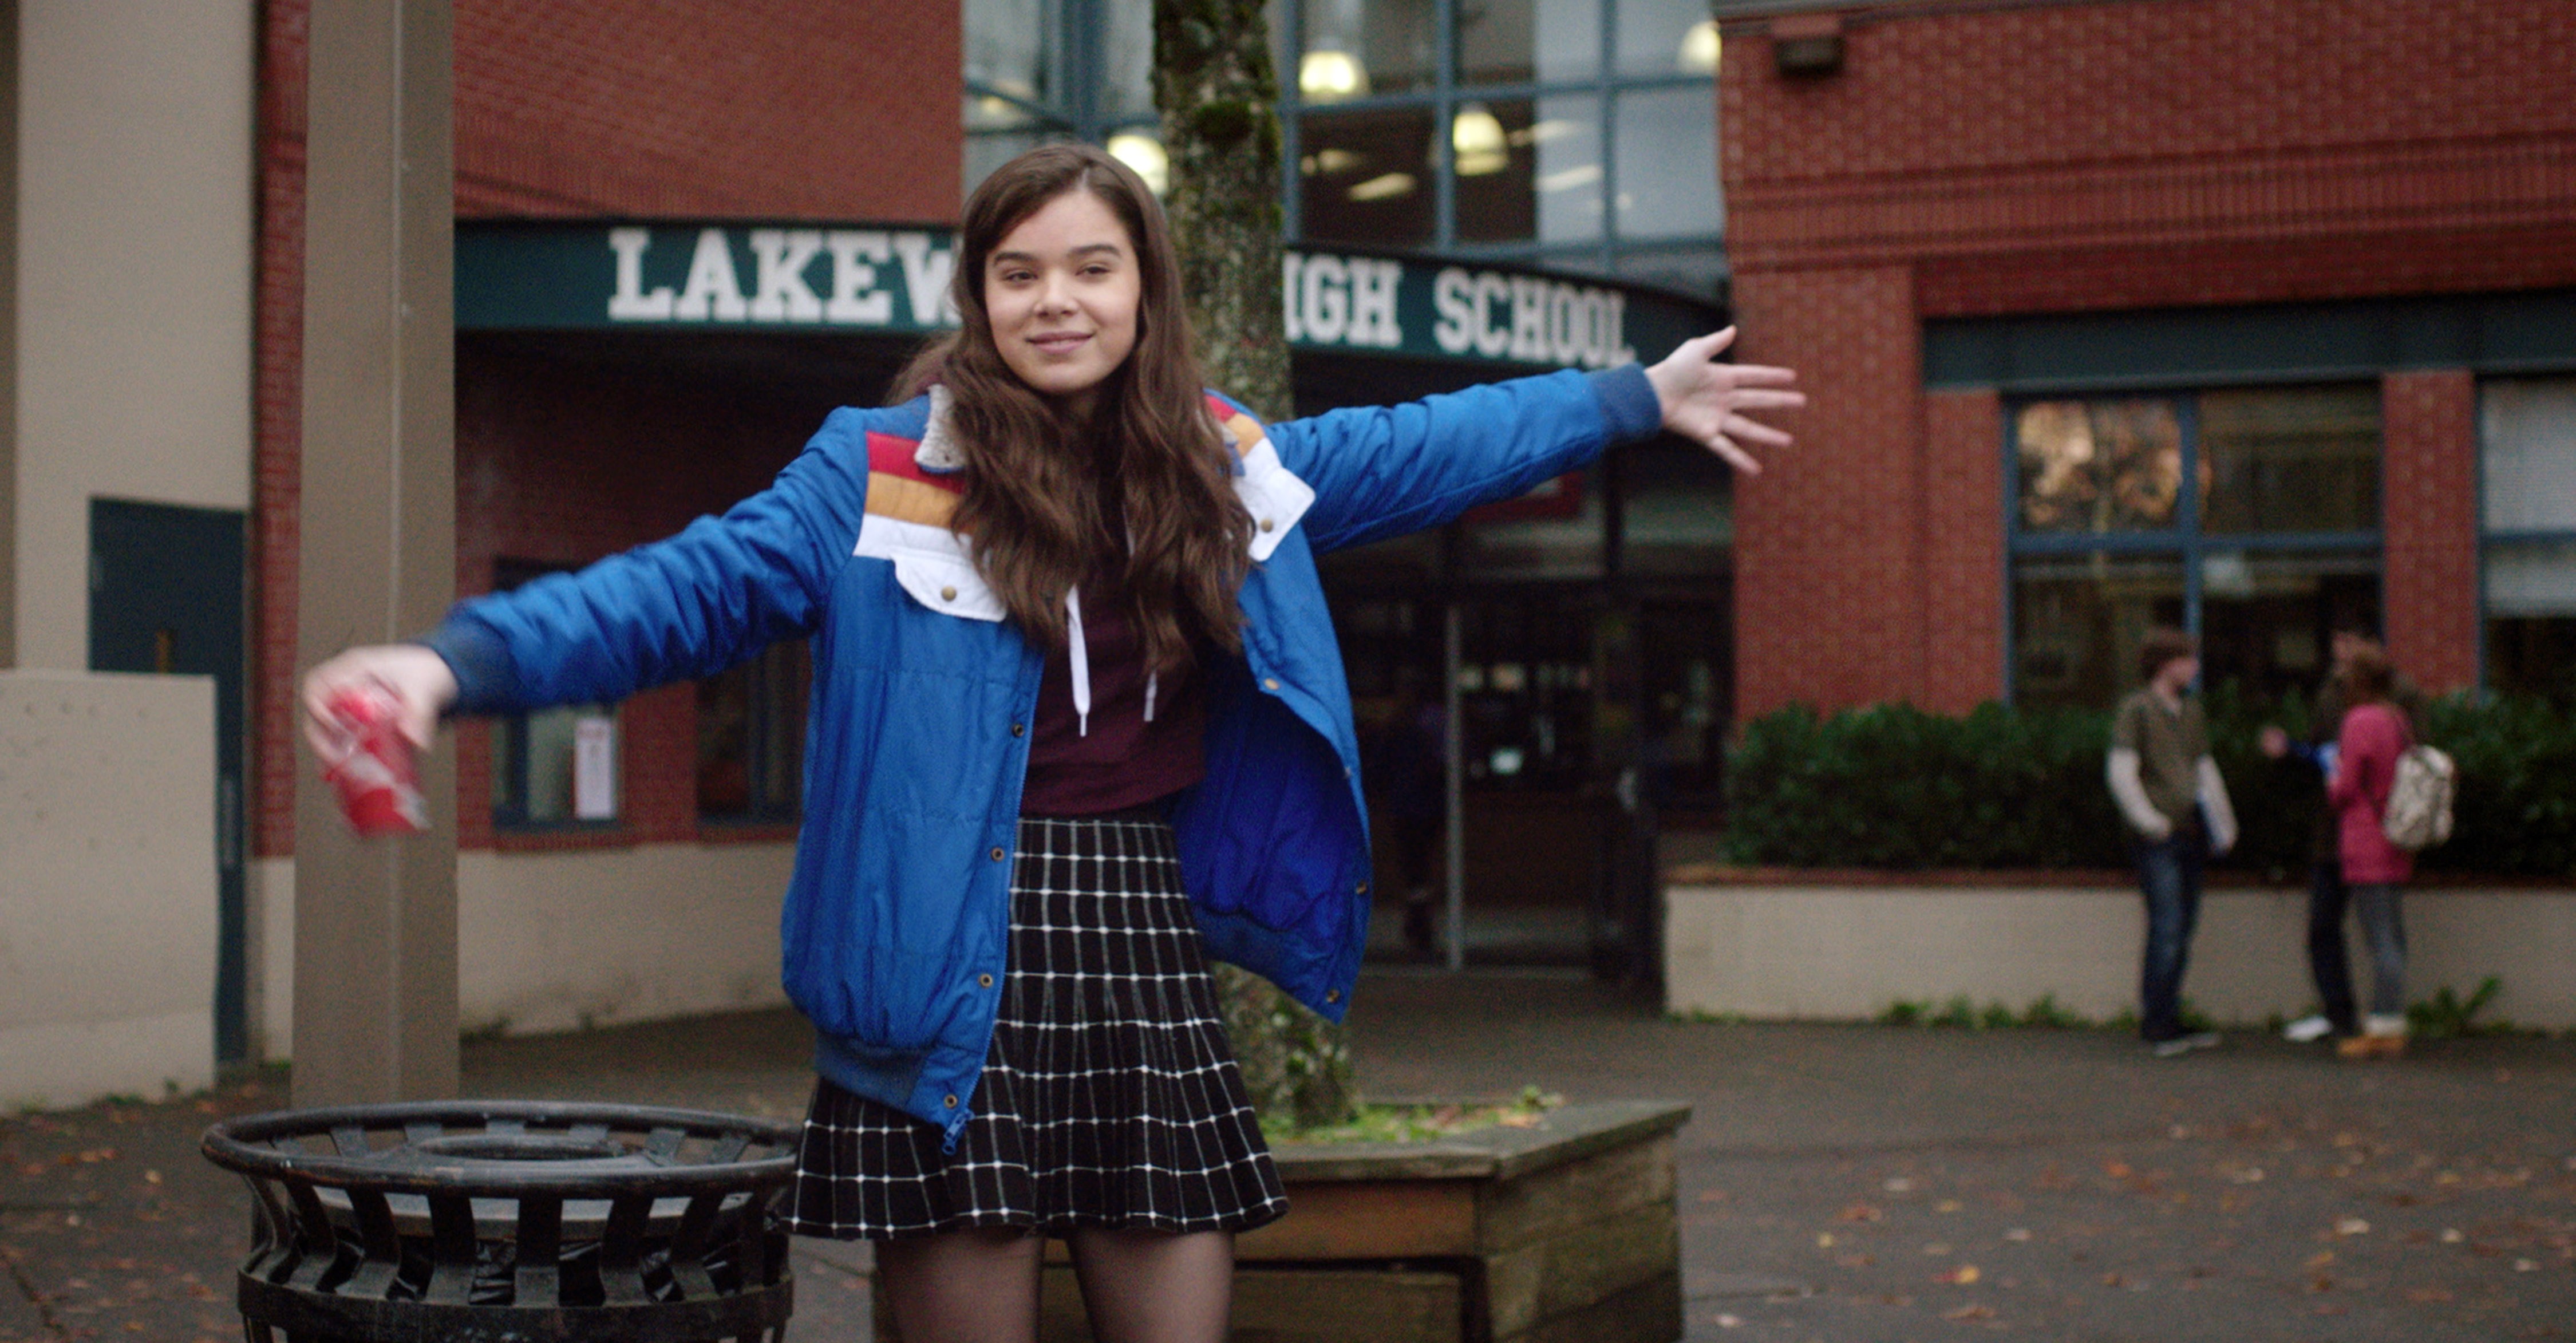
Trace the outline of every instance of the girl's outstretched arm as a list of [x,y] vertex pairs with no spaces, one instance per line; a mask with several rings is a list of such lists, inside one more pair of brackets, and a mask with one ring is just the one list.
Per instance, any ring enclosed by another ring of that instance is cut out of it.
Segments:
[[1395,406],[1346,408],[1270,427],[1282,464],[1316,493],[1302,526],[1319,553],[1445,524],[1475,505],[1515,496],[1553,476],[1585,465],[1607,448],[1668,430],[1706,446],[1740,470],[1758,470],[1751,448],[1785,445],[1790,436],[1751,415],[1805,404],[1789,369],[1716,362],[1735,337],[1732,327],[1685,343],[1650,369],[1633,364],[1587,375],[1565,372],[1484,384]]

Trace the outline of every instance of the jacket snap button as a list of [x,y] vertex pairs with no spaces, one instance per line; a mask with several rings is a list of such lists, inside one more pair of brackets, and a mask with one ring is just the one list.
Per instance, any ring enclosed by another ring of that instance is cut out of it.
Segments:
[[1363,880],[1357,883],[1355,889],[1355,893],[1365,895],[1369,889],[1369,881]]
[[1264,533],[1270,532],[1274,530],[1274,524],[1272,519],[1264,518],[1259,521],[1258,526],[1260,531]]
[[978,976],[979,986],[987,988],[991,987],[994,982],[993,976],[987,972]]
[[1329,1003],[1337,1003],[1341,997],[1341,991],[1337,989],[1328,990],[1325,1000]]
[[990,856],[993,861],[1002,861],[1005,857],[1005,850],[997,845],[990,850]]
[[953,601],[957,595],[957,589],[952,586],[944,586],[941,590],[942,600]]
[[1265,690],[1275,692],[1279,690],[1280,684],[1276,678],[1264,678],[1262,684]]
[[953,1093],[944,1097],[944,1106],[947,1108],[955,1108],[958,1104],[958,1099]]
[[1018,737],[1025,735],[1025,724],[1015,723],[1010,726],[1011,735]]

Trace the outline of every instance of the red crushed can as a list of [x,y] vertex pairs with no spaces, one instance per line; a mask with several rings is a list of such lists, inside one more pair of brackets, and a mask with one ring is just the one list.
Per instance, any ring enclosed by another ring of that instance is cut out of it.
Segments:
[[378,687],[344,690],[329,702],[333,738],[324,760],[324,779],[336,787],[343,814],[355,832],[364,837],[425,832],[428,827],[425,803],[418,785],[414,749],[398,726],[399,707],[391,695]]

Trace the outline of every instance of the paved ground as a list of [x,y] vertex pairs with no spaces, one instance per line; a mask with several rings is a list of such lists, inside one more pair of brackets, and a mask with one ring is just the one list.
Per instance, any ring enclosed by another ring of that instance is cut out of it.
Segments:
[[[1441,976],[1372,974],[1353,1017],[1364,1086],[1380,1095],[1503,1093],[1533,1083],[1577,1099],[1653,1096],[1691,1101],[1698,1116],[1682,1134],[1681,1197],[1690,1338],[1868,1343],[2007,1335],[2056,1341],[2330,1341],[2576,1339],[2576,1040],[2493,1039],[2426,1043],[2400,1064],[2361,1066],[2243,1032],[2214,1052],[2161,1062],[2109,1033],[1672,1023],[1579,979],[1541,974]],[[0,1120],[0,1340],[239,1338],[230,1306],[232,1262],[247,1242],[247,1195],[195,1155],[196,1132],[220,1116],[281,1105],[285,1079],[265,1074],[202,1096]],[[758,1014],[467,1047],[468,1093],[675,1103],[790,1117],[804,1101],[803,1030],[786,1014]],[[812,1246],[802,1255],[797,1339],[864,1339],[865,1259]]]

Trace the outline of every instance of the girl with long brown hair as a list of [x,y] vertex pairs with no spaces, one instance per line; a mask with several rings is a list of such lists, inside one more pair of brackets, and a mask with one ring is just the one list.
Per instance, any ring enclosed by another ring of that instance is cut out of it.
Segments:
[[1209,954],[1259,972],[1328,1017],[1346,1011],[1368,913],[1368,857],[1351,712],[1314,554],[1434,525],[1577,467],[1612,445],[1670,429],[1752,471],[1745,445],[1788,442],[1745,412],[1802,405],[1788,370],[1717,363],[1731,330],[1688,342],[1652,368],[1555,374],[1270,426],[1202,386],[1160,207],[1132,171],[1087,145],[1036,149],[993,174],[968,201],[952,293],[961,325],[913,362],[895,407],[837,411],[768,490],[663,542],[459,607],[422,643],[350,650],[307,675],[308,734],[327,734],[336,695],[365,685],[394,697],[410,738],[427,746],[440,715],[603,700],[728,666],[778,638],[809,637],[814,667],[804,824],[781,925],[786,988],[817,1029],[817,1079],[791,1215],[797,1233],[879,1241],[880,1281],[906,1340],[1033,1338],[1041,1237],[1069,1241],[1097,1335],[1108,1340],[1217,1340],[1226,1333],[1233,1234],[1281,1216],[1286,1203],[1233,1063],[1204,965]]

